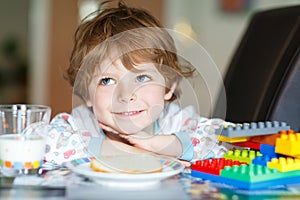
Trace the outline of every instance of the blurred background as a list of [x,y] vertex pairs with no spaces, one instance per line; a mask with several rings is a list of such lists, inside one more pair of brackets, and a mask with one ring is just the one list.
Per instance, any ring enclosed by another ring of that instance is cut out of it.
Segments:
[[[101,1],[97,0],[0,0],[0,104],[9,103],[28,103],[51,105],[54,115],[60,112],[70,112],[72,107],[72,89],[63,78],[63,71],[68,65],[73,43],[73,35],[81,19],[100,6]],[[191,37],[201,44],[207,51],[215,63],[222,76],[226,73],[226,69],[252,14],[256,11],[296,4],[300,5],[300,0],[183,0],[124,0],[128,4],[147,9],[155,16],[168,28],[173,29]],[[203,98],[200,103],[201,115],[210,116],[212,103],[210,97],[197,91]],[[213,93],[217,93],[220,83],[216,80]],[[215,77],[207,77],[212,79]]]

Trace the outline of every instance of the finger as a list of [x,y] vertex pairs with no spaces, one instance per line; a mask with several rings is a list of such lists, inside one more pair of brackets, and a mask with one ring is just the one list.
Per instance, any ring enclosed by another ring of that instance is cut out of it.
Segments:
[[123,139],[128,139],[129,137],[129,135],[122,133],[118,133],[120,137],[125,138]]
[[191,165],[191,163],[187,161],[179,160],[179,162],[181,162],[184,166],[185,167],[190,167]]
[[120,136],[121,137],[125,139],[130,143],[133,145],[139,144],[137,143],[140,142],[139,140],[131,136],[123,134],[119,134]]

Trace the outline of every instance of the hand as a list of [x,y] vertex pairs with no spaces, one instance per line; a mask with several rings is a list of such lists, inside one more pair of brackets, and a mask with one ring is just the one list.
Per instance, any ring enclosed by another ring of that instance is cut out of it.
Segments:
[[120,136],[127,140],[128,142],[136,147],[137,147],[150,151],[154,151],[152,144],[153,143],[155,139],[153,138],[156,136],[147,133],[147,132],[142,131],[138,133],[133,135],[120,134]]
[[98,121],[98,123],[99,127],[108,132],[114,133],[115,134],[119,134],[119,132],[113,129],[109,126]]
[[175,157],[181,156],[182,154],[182,147],[180,142],[178,138],[174,135],[152,135],[146,132],[142,131],[137,133],[138,134],[131,135],[123,134],[110,127],[105,124],[98,122],[99,126],[104,130],[111,133],[115,134],[126,140],[131,144],[136,147],[149,151],[160,154]]
[[191,163],[187,161],[181,160],[177,160],[183,164],[185,168],[187,168],[191,166]]
[[[136,148],[123,143],[117,141],[105,140],[104,139],[101,149],[101,153],[99,153],[103,156],[122,155],[126,155],[145,154],[151,154],[151,152],[145,151],[140,148]],[[191,165],[191,163],[187,161],[176,159],[176,160],[180,162],[186,167],[190,167]],[[153,154],[151,155],[157,156],[157,154]]]
[[180,142],[178,138],[174,135],[152,135],[145,132],[140,132],[134,135],[119,135],[129,141],[131,144],[142,149],[156,153],[170,156],[177,157],[182,155],[182,147]]

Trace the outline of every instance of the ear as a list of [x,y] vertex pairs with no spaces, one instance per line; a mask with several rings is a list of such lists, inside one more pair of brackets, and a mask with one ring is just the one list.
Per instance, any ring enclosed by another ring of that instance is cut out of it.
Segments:
[[86,100],[86,103],[87,107],[92,107],[93,105],[91,101],[90,100]]
[[169,91],[167,91],[169,92],[165,94],[164,99],[166,100],[170,100],[172,97],[177,86],[177,82],[174,82],[171,87]]
[[[93,105],[93,103],[92,98],[95,97],[91,94],[94,94],[96,87],[95,89],[94,84],[90,84],[88,87],[88,95],[85,96],[84,99],[85,102],[87,107],[92,107]],[[93,90],[94,92],[92,92]]]

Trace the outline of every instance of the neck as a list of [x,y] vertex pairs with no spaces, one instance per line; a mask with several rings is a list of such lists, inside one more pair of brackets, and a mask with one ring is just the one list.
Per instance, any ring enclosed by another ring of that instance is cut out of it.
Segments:
[[149,134],[154,134],[154,122],[152,123],[147,127],[142,130],[143,131]]

